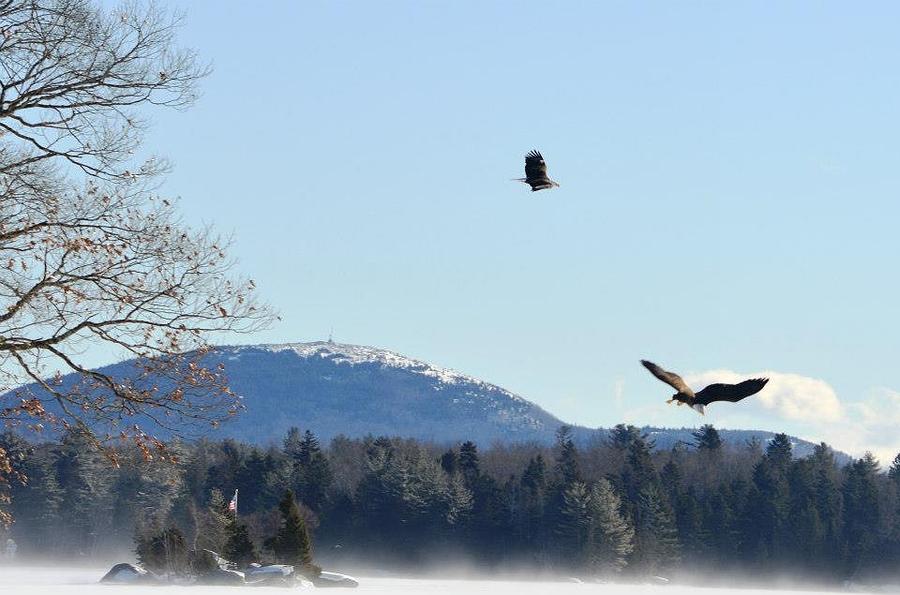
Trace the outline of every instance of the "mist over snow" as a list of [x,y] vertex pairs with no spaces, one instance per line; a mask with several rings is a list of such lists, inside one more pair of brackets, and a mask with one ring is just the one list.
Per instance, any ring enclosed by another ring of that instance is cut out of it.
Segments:
[[[359,587],[348,592],[394,595],[427,593],[433,595],[542,595],[548,594],[647,595],[658,593],[673,595],[727,595],[731,594],[754,595],[777,595],[798,592],[773,589],[749,589],[705,588],[692,585],[614,584],[597,584],[568,582],[564,579],[551,581],[522,579],[510,580],[378,577],[356,575],[360,582]],[[108,568],[94,567],[0,566],[0,592],[21,595],[219,595],[225,593],[279,593],[292,592],[279,587],[154,586],[102,585],[96,583]]]

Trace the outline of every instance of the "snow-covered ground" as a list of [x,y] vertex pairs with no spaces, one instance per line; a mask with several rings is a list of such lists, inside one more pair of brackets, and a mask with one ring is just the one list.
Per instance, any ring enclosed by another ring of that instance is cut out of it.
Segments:
[[[719,589],[704,589],[693,586],[610,585],[557,582],[426,579],[409,579],[357,576],[361,586],[355,590],[328,590],[332,595],[358,593],[447,595],[500,595],[595,594],[649,595],[658,593],[664,595],[727,595],[731,592],[741,595],[812,595],[812,591],[785,591],[750,589],[743,590]],[[241,592],[256,593],[286,593],[284,588],[220,587],[145,587],[101,585],[96,582],[108,569],[99,568],[21,567],[0,566],[0,594],[23,595],[216,595]]]

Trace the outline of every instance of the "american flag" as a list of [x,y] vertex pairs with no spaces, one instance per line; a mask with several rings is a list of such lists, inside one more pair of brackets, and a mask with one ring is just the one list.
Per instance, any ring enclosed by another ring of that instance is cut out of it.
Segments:
[[230,501],[228,505],[228,512],[233,512],[236,516],[237,510],[238,495],[238,491],[236,488],[233,497]]

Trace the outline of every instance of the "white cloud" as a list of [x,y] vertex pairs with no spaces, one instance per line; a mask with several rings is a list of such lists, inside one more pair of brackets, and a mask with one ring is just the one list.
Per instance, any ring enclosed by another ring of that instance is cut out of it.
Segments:
[[861,422],[873,425],[884,425],[894,427],[900,425],[900,392],[884,388],[873,389],[867,400],[851,404],[851,407],[858,416]]
[[900,450],[900,435],[896,430],[900,422],[900,393],[886,388],[877,388],[871,390],[864,400],[848,404],[847,408],[849,413],[845,422],[830,428],[835,444],[839,444],[850,453],[858,456],[866,451],[870,451],[877,456],[884,467],[888,466]]
[[799,423],[803,430],[803,437],[813,441],[824,441],[836,448],[856,457],[869,451],[876,455],[883,466],[887,467],[900,450],[900,434],[895,430],[900,424],[900,392],[886,388],[873,388],[860,400],[842,402],[833,388],[823,380],[790,373],[767,371],[745,373],[728,370],[712,370],[685,375],[686,382],[696,390],[714,382],[733,383],[756,377],[767,377],[771,380],[762,391],[741,404],[743,409],[767,410],[783,419]]
[[845,418],[845,411],[833,388],[826,381],[796,374],[767,371],[748,373],[740,373],[728,370],[711,370],[705,372],[685,375],[685,381],[695,390],[716,382],[727,383],[736,383],[749,378],[766,377],[769,381],[762,391],[751,399],[766,409],[772,410],[785,419],[810,422],[835,422]]

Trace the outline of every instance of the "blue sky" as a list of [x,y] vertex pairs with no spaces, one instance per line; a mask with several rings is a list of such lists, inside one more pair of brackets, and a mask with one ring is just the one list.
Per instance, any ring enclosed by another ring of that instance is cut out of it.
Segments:
[[[234,232],[240,265],[283,316],[283,322],[241,343],[322,340],[333,326],[338,341],[380,346],[472,374],[520,393],[568,421],[597,427],[618,423],[744,427],[788,431],[859,453],[869,447],[884,457],[900,448],[893,429],[900,420],[900,384],[895,375],[900,339],[898,207],[900,139],[897,4],[794,3],[470,2],[297,2],[229,3],[197,1],[188,4],[181,40],[214,64],[198,105],[186,112],[156,112],[146,148],[169,157],[176,165],[163,190],[180,198],[186,221]],[[664,404],[671,392],[638,366],[642,356],[703,381],[730,372],[778,374],[770,400],[710,408],[706,417]],[[510,179],[522,175],[524,152],[541,149],[561,189],[533,194]]]

